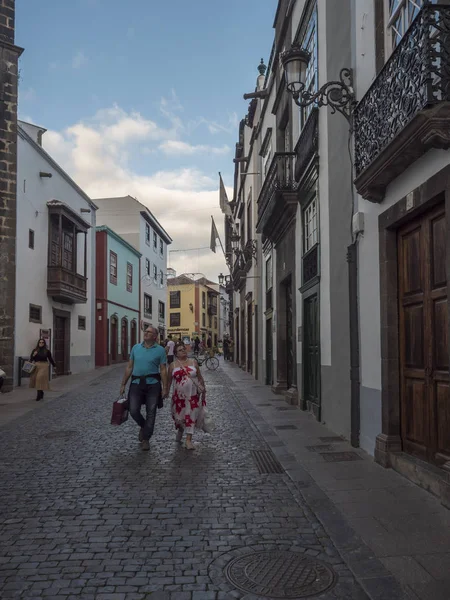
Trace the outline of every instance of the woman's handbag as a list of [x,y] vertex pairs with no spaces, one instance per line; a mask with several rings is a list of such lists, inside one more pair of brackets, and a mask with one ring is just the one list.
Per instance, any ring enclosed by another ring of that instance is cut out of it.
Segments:
[[129,403],[127,397],[122,397],[113,403],[113,406],[111,420],[111,425],[119,426],[124,423],[128,420],[129,410]]
[[22,367],[22,371],[30,375],[35,371],[36,367],[35,363],[33,363],[29,361],[25,361]]

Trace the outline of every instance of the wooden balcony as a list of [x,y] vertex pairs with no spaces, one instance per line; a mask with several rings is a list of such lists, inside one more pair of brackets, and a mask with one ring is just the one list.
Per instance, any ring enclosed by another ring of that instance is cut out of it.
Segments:
[[55,301],[68,304],[87,303],[87,278],[83,276],[58,266],[48,266],[47,289],[47,294],[52,297]]
[[423,8],[365,95],[356,107],[354,115],[355,145],[355,185],[359,193],[368,200],[379,203],[383,200],[387,186],[431,148],[446,149],[450,148],[450,6],[427,4]]
[[210,315],[217,315],[217,303],[216,305],[212,304],[208,304],[207,310],[207,314]]
[[297,183],[295,179],[295,165],[296,153],[291,152],[287,153],[275,153],[263,184],[258,200],[258,213],[257,232],[262,234],[273,242],[277,242],[280,235],[295,216],[297,209]]

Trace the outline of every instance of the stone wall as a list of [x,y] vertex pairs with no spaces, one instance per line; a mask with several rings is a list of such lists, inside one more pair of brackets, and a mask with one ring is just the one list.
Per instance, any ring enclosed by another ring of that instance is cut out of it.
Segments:
[[18,77],[18,59],[23,50],[14,45],[14,32],[15,0],[0,0],[0,299],[0,367],[8,374],[2,391],[9,391],[12,387],[14,355],[15,293],[15,274],[16,262],[15,258],[16,230],[16,181],[17,159],[17,99]]

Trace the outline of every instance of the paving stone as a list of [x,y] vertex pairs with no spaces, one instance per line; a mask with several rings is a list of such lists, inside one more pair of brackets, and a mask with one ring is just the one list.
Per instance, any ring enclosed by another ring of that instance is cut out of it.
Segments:
[[[218,427],[212,437],[202,433],[195,435],[197,450],[189,452],[176,442],[168,406],[158,412],[155,435],[150,444],[150,452],[143,453],[137,442],[137,428],[131,420],[117,429],[109,425],[112,398],[116,395],[122,373],[119,368],[99,380],[99,385],[70,392],[11,423],[0,432],[0,454],[15,459],[0,464],[0,475],[4,483],[0,503],[0,597],[5,599],[10,591],[20,600],[43,598],[97,600],[213,600],[241,598],[245,595],[220,578],[229,553],[277,547],[302,549],[308,556],[318,557],[336,569],[341,584],[336,590],[349,590],[346,600],[359,600],[366,596],[334,549],[333,544],[287,474],[259,474],[252,457],[252,450],[268,449],[260,432],[271,436],[272,447],[300,482],[310,482],[308,471],[294,465],[294,458],[270,426],[261,424],[260,431],[245,417],[246,399],[223,372],[205,373],[210,409]],[[77,434],[69,438],[45,437],[48,432],[73,430]],[[215,572],[211,563],[222,558],[221,567]],[[90,416],[80,424],[80,414]],[[23,579],[8,581],[17,575]]]

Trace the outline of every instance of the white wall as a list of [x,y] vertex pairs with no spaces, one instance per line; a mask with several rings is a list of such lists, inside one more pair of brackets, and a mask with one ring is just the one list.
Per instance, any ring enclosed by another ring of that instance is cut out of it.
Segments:
[[[160,236],[157,234],[157,250],[153,250],[153,228],[150,224],[150,244],[146,243],[146,221],[140,213],[146,210],[145,206],[130,196],[125,197],[97,199],[93,200],[99,208],[97,215],[97,224],[108,226],[136,248],[142,254],[141,261],[141,297],[140,302],[141,320],[154,326],[167,328],[167,306],[165,306],[165,320],[160,323],[158,319],[158,302],[167,303],[167,286],[166,281],[168,250],[167,244],[163,240],[163,255],[160,254]],[[152,299],[152,320],[144,318],[144,294],[150,295]],[[157,266],[158,278],[156,284],[153,277],[153,265]],[[150,278],[146,274],[146,259],[150,260]],[[163,273],[163,286],[160,282],[160,273],[161,269]]]
[[[95,299],[95,284],[90,267],[94,264],[93,241],[94,229],[89,230],[87,242],[87,304],[68,305],[54,302],[47,294],[48,236],[49,219],[47,205],[50,200],[59,200],[70,206],[86,222],[95,227],[95,212],[81,214],[80,209],[92,208],[87,201],[54,167],[30,142],[18,135],[17,205],[17,240],[16,244],[17,258],[16,283],[16,332],[15,336],[16,374],[17,378],[17,356],[29,356],[39,337],[40,329],[51,329],[53,339],[53,308],[58,308],[71,313],[70,350],[72,373],[93,368],[94,362],[94,337],[91,325]],[[42,324],[29,323],[29,303],[42,306]],[[78,330],[78,316],[86,316],[86,330]],[[34,249],[29,248],[29,229],[35,232]],[[51,178],[39,178],[40,171],[53,173]],[[80,239],[84,243],[84,234]]]
[[[157,234],[157,247],[155,252],[153,245],[153,229],[150,225],[150,244],[146,243],[146,220],[141,216],[139,224],[140,236],[140,245],[139,250],[142,254],[141,263],[141,303],[142,309],[141,313],[143,319],[143,303],[144,293],[152,296],[152,307],[153,311],[151,324],[156,327],[160,326],[166,329],[168,321],[167,312],[167,285],[166,281],[167,263],[167,257],[168,253],[167,244],[163,241],[163,254],[161,255],[159,250],[160,246],[160,236]],[[159,301],[163,302],[165,306],[165,319],[161,323],[158,319],[158,305]],[[151,264],[150,278],[146,276],[145,263],[145,259],[149,260]],[[154,281],[153,274],[153,266],[156,265],[158,275],[157,282]],[[161,269],[163,273],[163,286],[160,282],[160,273]]]

